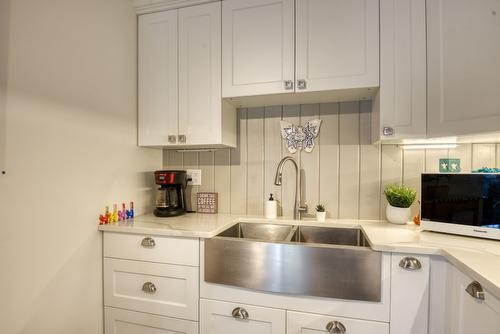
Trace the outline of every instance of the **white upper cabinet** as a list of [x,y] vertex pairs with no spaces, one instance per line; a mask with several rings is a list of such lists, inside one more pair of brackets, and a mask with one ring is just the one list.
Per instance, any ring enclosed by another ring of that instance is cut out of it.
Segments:
[[427,0],[427,31],[428,79],[428,135],[432,137],[454,135],[472,134],[500,130],[500,105],[498,101],[500,93],[500,0]]
[[221,2],[214,2],[206,4],[139,16],[139,146],[167,146],[192,148],[201,147],[234,147],[236,143],[236,112],[232,106],[222,101],[221,90]]
[[[474,292],[478,288],[482,289],[481,285],[453,267],[451,283],[448,287],[451,295],[447,306],[450,318],[448,322],[450,326],[448,333],[453,334],[498,334],[500,330],[500,301],[486,291],[474,297]],[[483,299],[479,298],[481,295]]]
[[301,92],[314,92],[375,87],[379,87],[379,0],[223,0],[222,21],[223,97],[239,97]]
[[379,0],[296,0],[296,91],[316,91],[371,87],[379,87]]
[[294,74],[294,0],[225,0],[222,5],[222,36],[223,40],[222,49],[222,83],[222,97],[242,96],[281,93],[293,90]]
[[138,137],[139,146],[162,145],[169,145],[168,137],[176,138],[178,129],[178,72],[177,25],[177,10],[162,12],[139,16],[138,23],[138,123],[139,128]]
[[190,145],[197,145],[209,143],[217,143],[220,139],[221,128],[222,124],[221,117],[221,8],[220,1],[206,5],[187,7],[179,10],[179,135],[186,139],[185,144]]
[[425,138],[426,134],[426,38],[426,0],[380,0],[380,89],[375,101],[372,133],[374,141],[387,139],[396,140],[415,138]]

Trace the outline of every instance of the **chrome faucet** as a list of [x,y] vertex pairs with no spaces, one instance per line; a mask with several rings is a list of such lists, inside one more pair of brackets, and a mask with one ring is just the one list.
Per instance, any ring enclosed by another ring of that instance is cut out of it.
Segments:
[[278,163],[275,179],[275,185],[280,186],[282,185],[282,174],[284,165],[287,161],[291,161],[295,167],[296,177],[296,185],[294,203],[294,213],[293,217],[296,221],[296,219],[301,219],[301,213],[307,211],[307,205],[301,207],[301,182],[300,171],[297,163],[295,159],[290,156],[286,156]]

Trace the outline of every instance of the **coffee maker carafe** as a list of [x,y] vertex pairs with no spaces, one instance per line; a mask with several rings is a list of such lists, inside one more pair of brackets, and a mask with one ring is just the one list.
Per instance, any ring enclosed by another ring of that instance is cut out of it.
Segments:
[[156,207],[153,214],[158,217],[170,217],[182,215],[186,212],[185,190],[188,182],[186,171],[178,170],[163,170],[154,172],[155,178],[155,183],[160,186],[157,190],[156,203]]

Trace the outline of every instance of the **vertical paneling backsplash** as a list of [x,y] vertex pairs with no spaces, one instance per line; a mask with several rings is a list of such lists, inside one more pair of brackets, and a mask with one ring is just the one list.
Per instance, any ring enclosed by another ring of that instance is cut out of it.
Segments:
[[[180,153],[174,150],[164,150],[164,167],[169,169],[182,168],[198,168],[202,170],[202,185],[190,187],[188,202],[194,202],[196,191],[216,191],[219,195],[219,213],[262,215],[264,210],[264,202],[272,192],[281,205],[282,215],[291,216],[293,212],[294,172],[292,165],[285,166],[282,187],[274,186],[275,167],[283,156],[291,155],[299,161],[302,172],[303,198],[309,207],[309,214],[314,214],[314,206],[318,203],[325,203],[329,217],[338,218],[384,219],[386,202],[382,194],[384,186],[398,181],[420,190],[420,173],[438,171],[439,158],[460,158],[464,173],[483,166],[493,167],[500,165],[500,144],[463,144],[454,149],[428,150],[402,150],[396,145],[372,145],[370,141],[371,105],[369,101],[240,109],[238,113],[238,147],[234,149],[221,149],[214,152],[194,152]],[[298,152],[292,155],[287,151],[280,134],[280,120],[286,120],[296,124],[304,124],[315,117],[323,120],[317,144],[312,153]]]

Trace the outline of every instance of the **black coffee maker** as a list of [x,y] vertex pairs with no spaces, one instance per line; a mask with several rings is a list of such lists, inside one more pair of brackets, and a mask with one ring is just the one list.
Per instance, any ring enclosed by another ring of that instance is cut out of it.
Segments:
[[153,214],[158,217],[170,217],[182,215],[186,212],[186,207],[185,190],[187,185],[188,179],[186,171],[180,170],[163,170],[154,172],[155,178],[155,183],[160,186],[157,190],[156,203],[156,207]]

